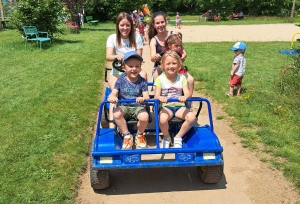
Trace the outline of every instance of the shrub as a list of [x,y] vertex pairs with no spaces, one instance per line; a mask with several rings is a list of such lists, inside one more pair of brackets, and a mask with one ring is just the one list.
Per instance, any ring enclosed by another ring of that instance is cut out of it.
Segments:
[[55,33],[59,33],[63,32],[58,28],[59,23],[58,14],[63,11],[63,6],[60,1],[54,0],[20,0],[15,10],[12,14],[10,24],[19,29],[22,34],[22,26],[35,26],[41,31],[47,31],[52,37]]

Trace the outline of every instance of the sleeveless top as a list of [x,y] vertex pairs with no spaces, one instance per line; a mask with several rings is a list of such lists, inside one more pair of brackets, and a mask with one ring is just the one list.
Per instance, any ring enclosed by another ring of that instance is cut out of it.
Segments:
[[[156,41],[156,53],[161,53],[163,49],[164,45],[163,47],[158,41],[156,37],[154,37]],[[159,63],[158,61],[154,63],[154,67],[158,67],[156,66],[160,65],[160,61]],[[174,31],[170,31],[170,34],[174,33],[172,32]]]

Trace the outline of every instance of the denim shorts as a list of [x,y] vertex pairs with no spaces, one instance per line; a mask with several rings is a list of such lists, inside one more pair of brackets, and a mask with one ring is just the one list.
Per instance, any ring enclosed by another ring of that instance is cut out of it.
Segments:
[[185,109],[185,106],[173,106],[175,107],[169,106],[163,106],[160,110],[161,112],[162,108],[166,108],[170,110],[173,114],[174,117],[175,115],[175,114],[179,109],[184,107]]

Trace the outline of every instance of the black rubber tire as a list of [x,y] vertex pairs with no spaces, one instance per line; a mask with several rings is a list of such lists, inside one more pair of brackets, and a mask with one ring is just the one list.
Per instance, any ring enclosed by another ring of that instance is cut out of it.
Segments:
[[222,178],[223,177],[223,173],[224,165],[215,165],[211,166],[197,166],[197,169],[198,175],[201,181],[205,183],[211,184],[219,182]]
[[93,169],[92,167],[93,161],[93,157],[91,154],[91,152],[93,148],[93,140],[91,145],[90,152],[90,179],[91,187],[96,190],[99,190],[104,189],[109,187],[110,181],[110,171],[108,170],[101,170]]

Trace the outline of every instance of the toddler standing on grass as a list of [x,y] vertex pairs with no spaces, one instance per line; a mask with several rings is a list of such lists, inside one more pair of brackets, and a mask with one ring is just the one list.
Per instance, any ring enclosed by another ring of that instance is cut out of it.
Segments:
[[229,93],[226,94],[226,96],[231,97],[233,96],[234,88],[236,85],[237,89],[237,95],[238,97],[241,93],[241,89],[242,81],[245,71],[246,65],[246,60],[244,56],[244,53],[247,47],[245,43],[243,42],[238,42],[234,44],[234,45],[230,50],[234,51],[235,54],[234,59],[232,65],[232,69],[230,73],[230,77],[231,76],[229,84],[230,84],[230,88]]

